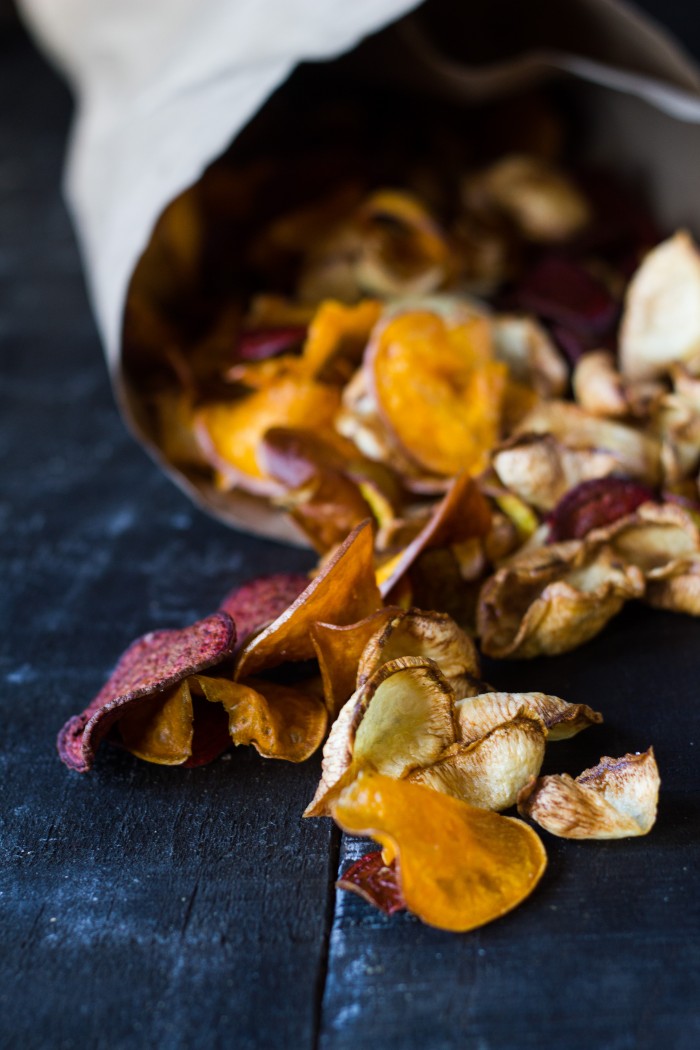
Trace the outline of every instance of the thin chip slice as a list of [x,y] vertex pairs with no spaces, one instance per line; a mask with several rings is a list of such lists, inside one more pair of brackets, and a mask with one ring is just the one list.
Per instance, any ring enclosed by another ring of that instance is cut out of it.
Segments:
[[622,607],[625,601],[643,596],[645,583],[642,573],[636,566],[628,564],[609,546],[602,544],[587,544],[583,541],[567,541],[518,555],[487,581],[481,590],[477,615],[477,626],[483,652],[495,658],[529,658],[566,652],[593,638]]
[[661,455],[660,442],[653,436],[625,424],[591,415],[575,404],[563,401],[553,400],[541,403],[519,424],[518,432],[522,434],[533,433],[553,435],[557,440],[570,449],[593,449],[607,452],[616,458],[618,473],[656,485],[660,479]]
[[231,741],[236,745],[253,745],[263,757],[285,760],[296,763],[304,761],[316,751],[325,736],[327,721],[326,710],[315,689],[315,683],[301,683],[293,687],[254,678],[241,682],[234,682],[228,679],[197,675],[192,680],[193,685],[209,702],[222,704],[228,715]]
[[320,304],[309,327],[308,334],[303,352],[303,360],[311,375],[326,382],[333,381],[347,381],[359,365],[372,328],[378,320],[381,312],[381,304],[375,300],[363,300],[355,305],[348,305],[332,300],[326,300]]
[[643,504],[654,500],[654,492],[650,487],[628,478],[618,477],[607,477],[583,482],[568,491],[553,509],[548,519],[550,542],[583,538],[594,529],[602,528],[630,514]]
[[184,629],[164,630],[148,633],[133,643],[121,657],[108,681],[81,715],[75,716],[66,723],[59,734],[57,744],[60,756],[66,765],[84,773],[92,767],[97,747],[112,725],[122,717],[126,709],[146,697],[161,693],[193,674],[222,662],[234,649],[236,638],[235,624],[227,612],[220,611]]
[[700,254],[688,231],[680,231],[650,251],[628,285],[620,334],[620,359],[623,376],[632,380],[653,378],[663,374],[674,362],[689,359],[700,350]]
[[163,694],[143,699],[141,703],[126,709],[118,723],[118,732],[124,748],[137,757],[152,763],[166,765],[182,765],[192,756],[193,732],[193,707],[188,678]]
[[581,483],[621,472],[620,460],[613,452],[596,448],[570,448],[555,436],[547,433],[518,434],[501,445],[493,454],[493,467],[503,485],[538,510],[547,512],[552,510],[568,491]]
[[435,661],[457,696],[465,696],[474,679],[480,676],[479,660],[474,642],[447,613],[427,612],[416,609],[397,612],[370,637],[358,663],[357,676],[357,687],[364,685],[379,667],[399,657],[408,656],[426,657]]
[[380,849],[366,854],[349,867],[336,883],[337,888],[356,893],[369,903],[389,916],[406,909],[399,885],[395,860],[385,863]]
[[372,528],[368,521],[354,529],[334,555],[298,598],[272,623],[248,642],[241,652],[236,669],[236,678],[240,680],[286,662],[310,659],[316,656],[310,627],[314,622],[321,622],[342,625],[354,623],[380,609],[383,603],[374,577]]
[[492,729],[482,738],[469,744],[455,743],[448,748],[435,764],[410,773],[407,779],[447,794],[480,808],[499,811],[514,805],[523,786],[539,773],[544,758],[546,731],[540,719],[525,716],[521,710],[513,719]]
[[342,626],[324,623],[314,623],[311,627],[312,640],[318,661],[324,689],[325,703],[333,720],[357,687],[358,666],[368,641],[390,620],[400,611],[393,607],[387,607],[354,624]]
[[602,723],[603,716],[586,705],[568,703],[556,696],[535,692],[521,693],[488,692],[458,700],[454,706],[460,738],[463,743],[471,743],[480,739],[497,726],[515,717],[518,711],[540,720],[546,728],[548,741],[568,739],[589,726]]
[[346,833],[370,836],[395,854],[401,893],[408,909],[423,921],[438,928],[459,932],[474,929],[509,912],[532,892],[546,868],[546,853],[537,835],[523,822],[482,810],[425,787],[365,771],[343,792],[333,806],[333,817]]
[[522,815],[528,816],[556,836],[575,839],[613,839],[646,835],[655,823],[660,779],[652,747],[646,753],[628,754],[620,758],[603,757],[598,765],[585,771],[575,779],[566,774],[544,777],[525,785],[518,798],[518,809]]
[[419,467],[431,473],[449,477],[464,471],[474,476],[486,467],[489,453],[498,440],[507,367],[491,357],[489,321],[479,316],[450,328],[437,314],[426,311],[402,313],[376,329],[365,358],[365,366],[378,410],[395,441]]
[[235,588],[227,594],[220,606],[221,610],[227,612],[235,622],[237,634],[237,648],[241,647],[253,633],[267,626],[287,609],[309,585],[309,577],[300,573],[288,573],[284,572],[258,577]]
[[448,745],[455,741],[453,713],[454,692],[433,661],[417,657],[403,657],[382,665],[368,681],[345,704],[332,728],[324,747],[321,779],[314,797],[305,812],[306,816],[324,815],[340,788],[354,778],[361,769],[368,767],[393,777],[402,777],[412,770],[435,762]]
[[[237,400],[216,402],[202,407],[197,414],[195,428],[201,448],[207,459],[234,488],[238,487],[255,494],[268,495],[277,493],[281,488],[265,471],[260,454],[260,446],[265,433],[272,427],[303,427],[311,420],[318,429],[330,429],[340,402],[340,393],[337,387],[317,382],[300,373],[296,370],[270,381],[259,389]],[[273,359],[260,364],[275,366],[280,359]]]
[[436,506],[428,522],[404,549],[381,565],[376,573],[382,595],[386,598],[422,552],[429,549],[448,546],[475,537],[486,536],[491,526],[491,512],[488,502],[473,479],[466,474],[461,474],[454,479],[445,495]]

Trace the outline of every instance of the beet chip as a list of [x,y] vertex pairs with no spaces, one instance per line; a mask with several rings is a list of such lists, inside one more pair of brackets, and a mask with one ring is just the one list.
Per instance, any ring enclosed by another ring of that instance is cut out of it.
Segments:
[[627,478],[610,476],[583,482],[565,494],[549,515],[549,543],[582,538],[595,528],[604,527],[633,512],[643,503],[654,500],[654,491],[649,487]]
[[97,747],[110,728],[137,700],[163,693],[186,678],[220,662],[232,652],[236,638],[236,629],[230,614],[220,610],[184,629],[171,629],[151,632],[136,640],[123,654],[109,679],[84,712],[71,718],[60,731],[57,742],[60,757],[67,766],[81,772],[87,772],[92,766]]
[[337,882],[337,888],[354,892],[389,916],[407,908],[399,887],[395,859],[388,864],[384,863],[381,849],[364,855],[349,868]]
[[229,614],[236,624],[237,638],[237,648],[240,648],[250,635],[277,619],[290,606],[309,584],[309,579],[305,574],[284,572],[256,578],[232,590],[222,601],[220,609]]

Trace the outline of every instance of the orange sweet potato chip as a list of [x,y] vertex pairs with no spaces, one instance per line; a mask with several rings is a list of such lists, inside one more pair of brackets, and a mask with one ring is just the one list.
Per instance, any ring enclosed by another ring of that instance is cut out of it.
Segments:
[[426,311],[401,313],[381,327],[369,348],[366,364],[379,413],[396,442],[421,468],[439,475],[452,476],[463,471],[473,475],[486,468],[489,454],[499,438],[502,402],[508,367],[490,357],[490,327],[484,317],[476,317],[450,328],[437,314]]
[[272,623],[248,642],[241,652],[237,663],[235,677],[240,680],[287,662],[311,659],[316,656],[310,626],[316,622],[344,625],[356,622],[380,609],[383,603],[375,581],[373,562],[373,539],[370,522],[365,522],[354,530],[301,595]]
[[303,360],[309,374],[324,381],[347,381],[359,364],[371,331],[379,318],[382,304],[375,300],[364,300],[355,305],[348,306],[333,300],[326,300],[320,304],[310,325],[303,351]]
[[311,625],[311,635],[318,662],[324,688],[325,701],[332,718],[336,717],[341,708],[356,688],[359,663],[367,643],[390,620],[400,611],[393,607],[387,607],[376,612],[356,623],[343,626],[318,622]]
[[[282,489],[266,472],[260,457],[260,446],[265,433],[274,426],[304,427],[312,423],[316,430],[330,429],[341,400],[338,387],[310,380],[298,367],[298,359],[292,359],[289,369],[247,395],[233,401],[216,402],[202,407],[197,414],[195,427],[203,453],[229,487],[240,487],[253,493],[270,495]],[[279,359],[260,363],[265,366],[278,366]]]
[[313,681],[290,686],[255,678],[240,682],[199,675],[192,678],[192,686],[211,702],[221,704],[228,714],[230,739],[236,745],[253,745],[263,757],[281,759],[297,763],[306,760],[320,746],[326,731],[327,713],[318,693],[317,683]]
[[408,909],[429,925],[456,932],[471,930],[497,918],[514,908],[532,892],[546,867],[546,853],[536,833],[521,821],[477,808],[423,786],[365,771],[343,791],[333,806],[334,820],[349,834],[372,836],[395,857],[401,894]]

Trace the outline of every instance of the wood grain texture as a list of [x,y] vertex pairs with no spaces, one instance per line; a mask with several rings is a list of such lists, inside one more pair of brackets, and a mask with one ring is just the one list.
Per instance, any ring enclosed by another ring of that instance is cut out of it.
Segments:
[[655,745],[663,782],[659,821],[649,838],[616,843],[566,843],[546,837],[550,866],[534,897],[516,912],[472,935],[456,936],[427,928],[406,914],[387,920],[351,894],[333,892],[333,880],[367,845],[338,839],[328,820],[300,821],[319,774],[318,759],[300,768],[265,761],[243,749],[200,770],[149,767],[121,752],[103,748],[94,773],[83,777],[63,769],[54,750],[55,732],[95,693],[129,640],[152,627],[177,627],[209,612],[236,582],[256,573],[305,568],[312,560],[300,552],[237,535],[203,516],[161,475],[127,435],[116,412],[84,290],[76,248],[58,191],[69,105],[65,90],[14,27],[0,36],[0,142],[12,144],[0,160],[0,660],[0,1046],[14,1049],[271,1048],[354,1050],[359,1045],[391,1050],[589,1050],[694,1050],[700,1043],[698,708],[700,623],[633,607],[579,653],[551,660],[487,669],[499,689],[544,689],[604,710],[606,724],[550,749],[546,770],[576,773],[600,757]]
[[301,767],[265,761],[243,748],[206,768],[187,770],[147,766],[126,754],[103,748],[93,775],[72,774],[60,764],[54,745],[56,730],[94,694],[129,640],[148,629],[180,626],[212,610],[235,583],[255,573],[310,566],[311,555],[239,536],[201,515],[154,467],[126,433],[112,402],[105,366],[85,297],[76,249],[59,195],[60,165],[69,107],[66,92],[19,35],[0,41],[1,97],[0,140],[14,146],[3,158],[0,211],[1,323],[0,444],[2,448],[0,641],[2,809],[0,895],[0,1041],[4,1047],[230,1047],[313,1046],[328,927],[328,899],[336,868],[329,822],[301,822],[300,815],[319,777],[318,761]]

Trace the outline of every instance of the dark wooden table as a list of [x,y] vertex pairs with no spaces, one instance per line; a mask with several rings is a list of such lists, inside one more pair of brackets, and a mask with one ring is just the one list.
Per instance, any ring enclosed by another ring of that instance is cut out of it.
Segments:
[[[504,919],[468,936],[431,930],[405,914],[387,920],[353,896],[334,891],[335,877],[364,846],[341,837],[328,821],[299,819],[319,775],[318,759],[299,767],[265,761],[243,748],[202,769],[152,767],[107,748],[90,776],[69,773],[59,762],[53,744],[57,728],[98,689],[119,653],[135,635],[156,627],[176,627],[210,611],[229,587],[252,574],[311,565],[310,555],[236,534],[203,516],[165,479],[127,435],[114,406],[58,181],[71,102],[65,90],[15,25],[0,32],[0,406],[1,699],[0,1041],[7,1048],[268,1048],[481,1050],[571,1048],[696,1050],[700,1043],[698,796],[700,622],[631,607],[597,640],[572,656],[492,670],[498,687],[547,690],[603,708],[607,724],[557,748],[549,765],[576,773],[603,755],[655,746],[664,783],[658,823],[649,838],[611,843],[568,843],[546,836],[550,867],[533,899]],[[670,7],[676,27],[698,30]]]

